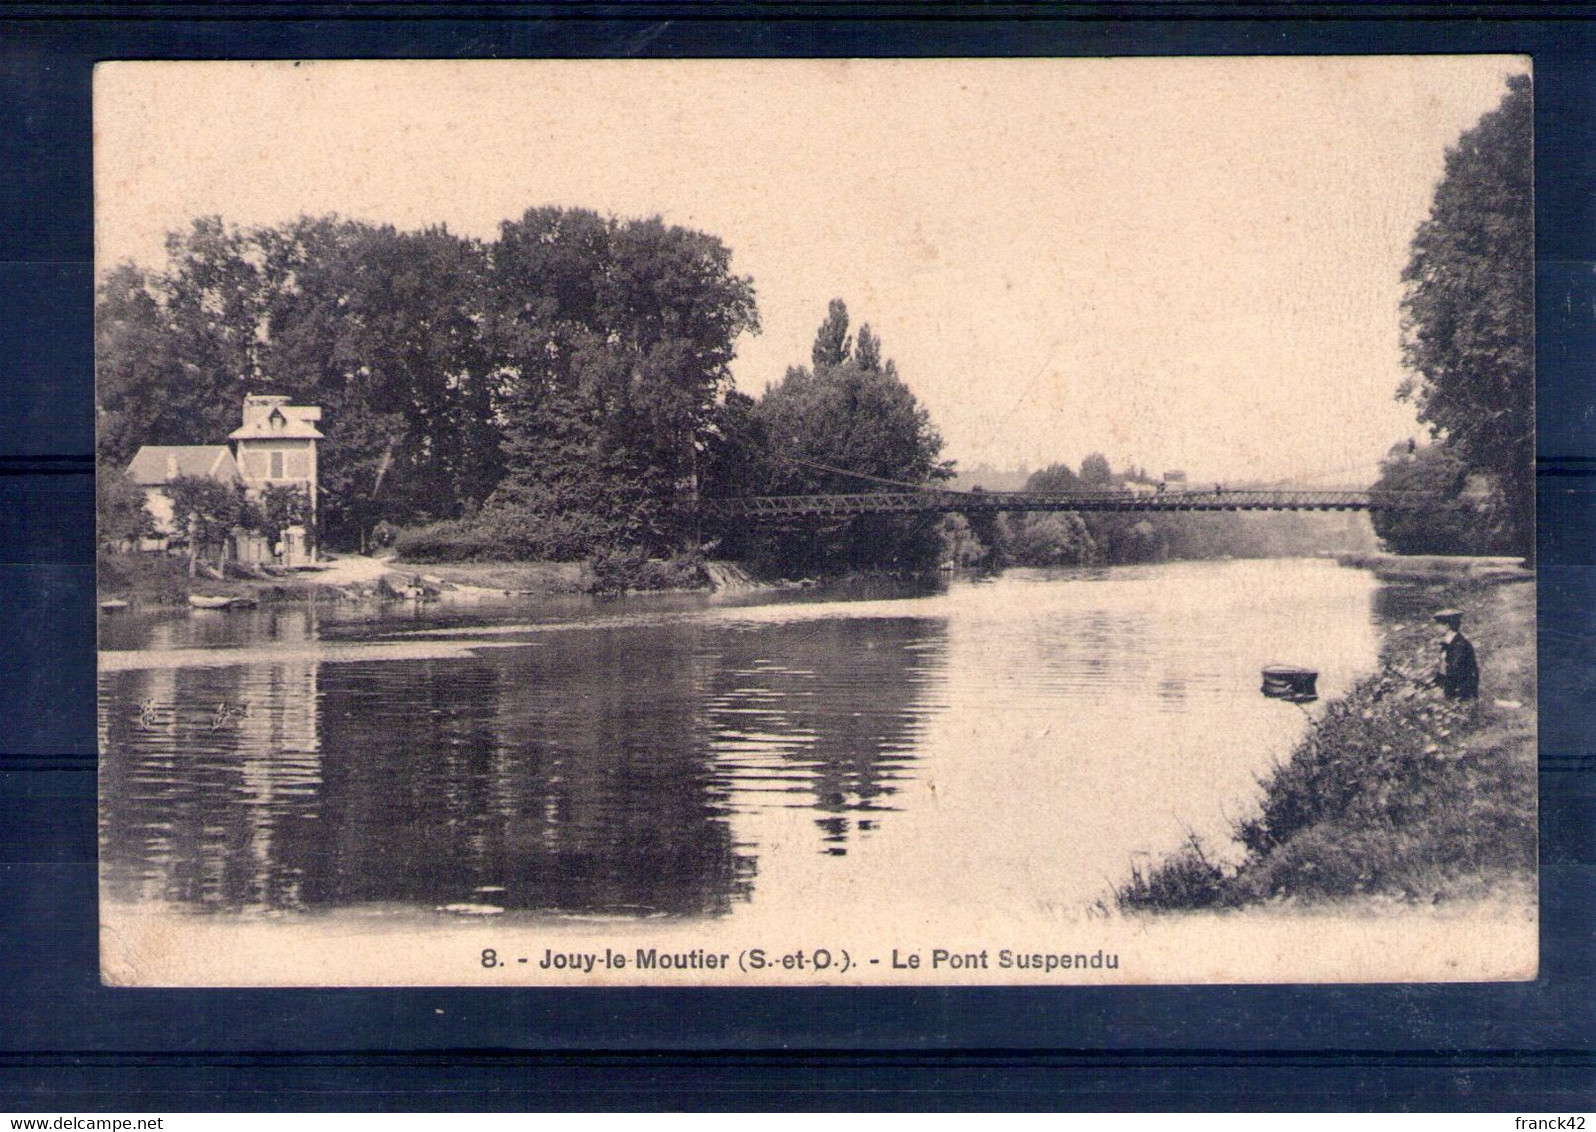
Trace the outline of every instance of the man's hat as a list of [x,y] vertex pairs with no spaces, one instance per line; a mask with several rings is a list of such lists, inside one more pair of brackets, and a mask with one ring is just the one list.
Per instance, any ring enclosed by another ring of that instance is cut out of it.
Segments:
[[1448,609],[1437,612],[1432,616],[1435,621],[1453,628],[1459,627],[1463,616],[1463,611],[1454,609]]

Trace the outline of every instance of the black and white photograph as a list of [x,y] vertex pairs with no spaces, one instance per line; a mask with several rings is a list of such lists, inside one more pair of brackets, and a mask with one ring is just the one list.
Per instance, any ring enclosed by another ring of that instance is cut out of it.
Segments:
[[100,979],[113,986],[725,986],[1484,982],[1535,979],[1538,965],[1533,77],[1529,58],[1505,55],[1032,59],[107,62],[93,78]]

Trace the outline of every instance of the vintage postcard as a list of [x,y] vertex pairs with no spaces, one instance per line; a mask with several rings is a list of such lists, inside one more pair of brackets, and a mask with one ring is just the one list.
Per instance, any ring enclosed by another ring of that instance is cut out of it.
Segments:
[[1517,980],[1537,974],[1532,73],[1526,57],[1476,56],[991,60],[108,63],[95,72],[101,974],[110,985],[924,985]]

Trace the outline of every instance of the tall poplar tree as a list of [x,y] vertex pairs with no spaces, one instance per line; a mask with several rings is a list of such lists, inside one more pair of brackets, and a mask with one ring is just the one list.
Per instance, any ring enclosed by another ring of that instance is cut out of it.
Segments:
[[[951,465],[940,458],[943,442],[928,413],[899,378],[893,360],[881,361],[881,341],[861,327],[865,356],[860,359],[849,340],[847,307],[841,299],[833,300],[812,346],[812,359],[824,359],[812,369],[790,366],[783,380],[766,391],[754,413],[761,441],[768,445],[766,489],[776,494],[849,493],[902,490],[902,484],[931,486],[952,477]],[[941,548],[934,525],[917,516],[878,515],[804,524],[760,540],[753,555],[766,568],[786,572],[881,568],[914,569],[934,565]]]

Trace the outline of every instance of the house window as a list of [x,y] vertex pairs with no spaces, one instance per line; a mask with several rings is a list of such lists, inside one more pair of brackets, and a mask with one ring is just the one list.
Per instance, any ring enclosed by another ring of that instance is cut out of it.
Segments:
[[269,478],[274,479],[279,479],[283,478],[283,453],[280,451],[272,451],[270,454],[270,465]]

